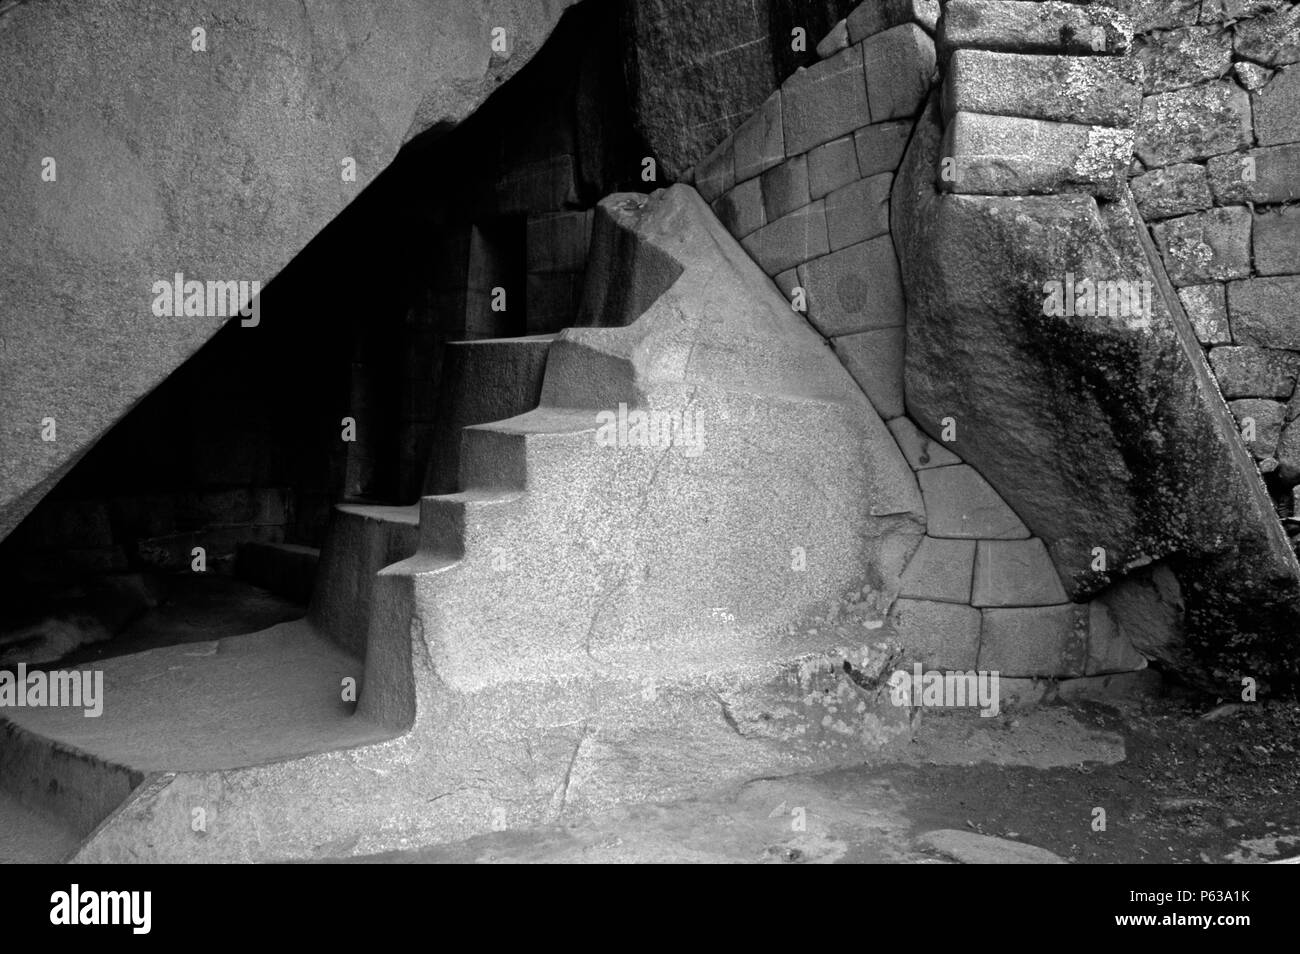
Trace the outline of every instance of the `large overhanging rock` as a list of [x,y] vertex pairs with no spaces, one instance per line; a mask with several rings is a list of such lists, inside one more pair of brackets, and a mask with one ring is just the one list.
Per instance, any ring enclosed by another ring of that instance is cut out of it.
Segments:
[[[1286,679],[1295,671],[1300,615],[1297,564],[1260,481],[1195,345],[1185,316],[1171,313],[1172,290],[1150,268],[1130,206],[1081,195],[1018,198],[939,194],[935,188],[941,134],[933,107],[920,122],[893,191],[893,228],[907,294],[906,402],[915,421],[937,439],[949,417],[956,428],[955,450],[983,474],[1049,548],[1074,599],[1084,599],[1139,567],[1164,560],[1178,578],[1186,608],[1186,641],[1166,646],[1159,634],[1144,634],[1166,663],[1193,678],[1240,675]],[[1049,301],[1047,282],[1122,281],[1138,294],[1136,314],[1062,315]],[[1141,599],[1116,599],[1109,608],[1122,628],[1142,623],[1122,618]]]
[[[450,126],[464,118],[539,48],[571,0],[484,0],[393,0],[378,5],[322,0],[301,4],[232,0],[210,15],[169,4],[85,4],[54,0],[0,7],[0,247],[5,250],[0,279],[0,537],[4,537],[109,426],[209,338],[225,317],[156,317],[152,285],[179,272],[196,280],[268,281],[390,162],[403,143],[427,129]],[[356,182],[343,181],[343,159],[355,160]],[[507,53],[493,52],[493,29],[500,27]],[[43,181],[47,157],[54,160],[55,181]],[[196,51],[195,29],[202,29],[205,51]]]

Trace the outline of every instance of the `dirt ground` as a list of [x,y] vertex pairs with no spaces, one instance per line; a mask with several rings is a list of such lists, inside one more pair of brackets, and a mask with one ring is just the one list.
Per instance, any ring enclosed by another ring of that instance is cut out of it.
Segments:
[[705,798],[628,807],[558,825],[482,835],[455,844],[357,859],[372,862],[640,862],[841,863],[864,862],[941,863],[954,860],[931,847],[924,833],[939,829],[957,829],[1044,848],[1071,863],[1256,863],[1300,856],[1300,703],[1270,702],[1225,707],[1168,697],[1059,703],[1006,711],[989,720],[968,713],[925,713],[926,719],[903,761],[814,774],[744,781]]

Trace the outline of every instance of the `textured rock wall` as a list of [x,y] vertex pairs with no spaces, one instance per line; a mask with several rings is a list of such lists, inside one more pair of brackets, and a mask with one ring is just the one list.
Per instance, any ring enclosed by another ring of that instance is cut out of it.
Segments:
[[1143,102],[1130,185],[1222,392],[1284,515],[1296,512],[1290,490],[1300,482],[1300,426],[1291,426],[1300,409],[1294,397],[1300,358],[1300,212],[1293,205],[1300,196],[1300,7],[1288,2],[1206,2],[1148,11],[1140,18],[1135,57],[1145,67]]

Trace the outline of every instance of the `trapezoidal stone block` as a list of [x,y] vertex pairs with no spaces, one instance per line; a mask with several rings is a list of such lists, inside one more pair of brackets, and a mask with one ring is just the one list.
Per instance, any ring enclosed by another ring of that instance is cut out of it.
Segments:
[[720,197],[712,205],[713,210],[731,234],[739,240],[762,227],[767,221],[762,195],[760,179],[754,178],[738,184]]
[[887,422],[889,428],[910,466],[915,470],[961,463],[961,459],[942,444],[933,440],[906,417],[900,416]]
[[916,23],[933,34],[939,17],[940,7],[938,0],[867,0],[855,8],[846,19],[849,43],[856,43],[889,29],[909,23]]
[[958,112],[947,126],[941,150],[943,163],[951,163],[951,173],[939,175],[939,185],[953,193],[983,195],[1026,195],[1085,192],[1108,198],[1122,194],[1133,145],[1133,131],[1022,118]]
[[903,367],[905,332],[901,325],[889,328],[874,329],[832,339],[832,344],[841,360],[867,396],[882,418],[896,417],[904,412]]
[[1028,539],[1030,535],[1024,524],[992,487],[970,466],[962,464],[921,470],[918,474],[927,516],[927,534],[941,538],[1004,540]]
[[894,604],[889,618],[894,640],[903,650],[903,662],[921,663],[924,668],[956,669],[967,670],[975,668],[978,661],[982,619],[980,611],[963,604],[900,597]]
[[916,24],[909,23],[886,30],[867,39],[861,46],[872,123],[913,116],[920,112],[934,79],[936,68],[936,58],[933,40]]
[[819,200],[766,224],[742,240],[742,246],[768,275],[773,276],[829,252],[827,237],[824,202]]
[[847,185],[860,177],[854,138],[845,136],[815,148],[808,153],[808,178],[811,199],[820,198],[835,190]]
[[900,583],[899,597],[970,605],[977,542],[972,540],[940,539],[925,536],[909,563]]
[[784,140],[786,156],[798,155],[826,142],[848,134],[870,122],[866,83],[863,70],[862,48],[855,45],[806,69],[801,69],[788,79],[782,87]]
[[949,119],[958,112],[1002,115],[1086,125],[1125,127],[1135,124],[1143,104],[1136,66],[1126,58],[1030,55],[963,49],[953,52],[945,79],[943,100],[944,116]]
[[782,97],[780,90],[775,90],[764,102],[761,107],[738,127],[732,137],[735,169],[735,181],[739,183],[751,179],[781,162],[785,156]]
[[978,607],[1042,606],[1067,602],[1067,597],[1054,565],[1042,540],[1033,538],[1026,540],[980,540],[976,554],[971,603]]
[[809,320],[827,338],[878,328],[901,326],[904,321],[904,302],[896,256],[890,236],[883,235],[805,262],[799,269],[800,283],[807,291]]
[[982,610],[981,646],[977,665],[981,670],[997,672],[1006,677],[1076,677],[1084,674],[1087,646],[1086,617],[1074,603],[1061,605],[1023,608],[991,608]]
[[826,195],[826,214],[829,245],[832,252],[866,240],[886,235],[889,230],[889,202],[893,176],[890,172],[857,180]]
[[765,214],[770,222],[810,204],[807,156],[801,155],[774,166],[762,174],[760,178]]
[[857,151],[860,176],[896,171],[901,161],[914,124],[908,121],[890,121],[871,125],[854,132],[854,140]]

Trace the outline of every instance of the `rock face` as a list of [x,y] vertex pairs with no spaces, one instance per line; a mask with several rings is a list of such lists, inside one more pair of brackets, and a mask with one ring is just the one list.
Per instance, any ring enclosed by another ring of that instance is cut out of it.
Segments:
[[[1187,642],[1162,654],[1186,672],[1267,673],[1282,677],[1297,658],[1293,635],[1300,618],[1296,563],[1231,418],[1197,353],[1198,346],[1173,292],[1148,267],[1156,252],[1139,241],[1140,225],[1124,203],[1103,203],[1084,195],[1005,197],[940,194],[934,190],[941,154],[937,107],[919,125],[895,184],[892,221],[907,294],[906,402],[910,416],[936,439],[946,418],[956,419],[956,439],[949,446],[988,479],[1036,536],[1044,540],[1073,599],[1093,595],[1134,567],[1166,559],[1177,577],[1187,609]],[[1074,315],[1051,308],[1048,282],[1152,282],[1150,308]],[[1123,601],[1110,608],[1122,616]]]
[[[0,301],[0,534],[5,535],[107,428],[222,326],[226,317],[156,317],[153,284],[181,272],[189,279],[268,281],[387,165],[402,144],[423,131],[461,121],[539,48],[571,0],[522,4],[493,0],[470,8],[453,0],[407,0],[362,8],[341,2],[294,5],[235,0],[216,18],[165,5],[84,7],[66,2],[8,5],[0,13],[0,216],[0,246],[6,250]],[[491,48],[495,27],[502,28],[506,53]],[[347,159],[355,160],[355,182],[343,179]]]

